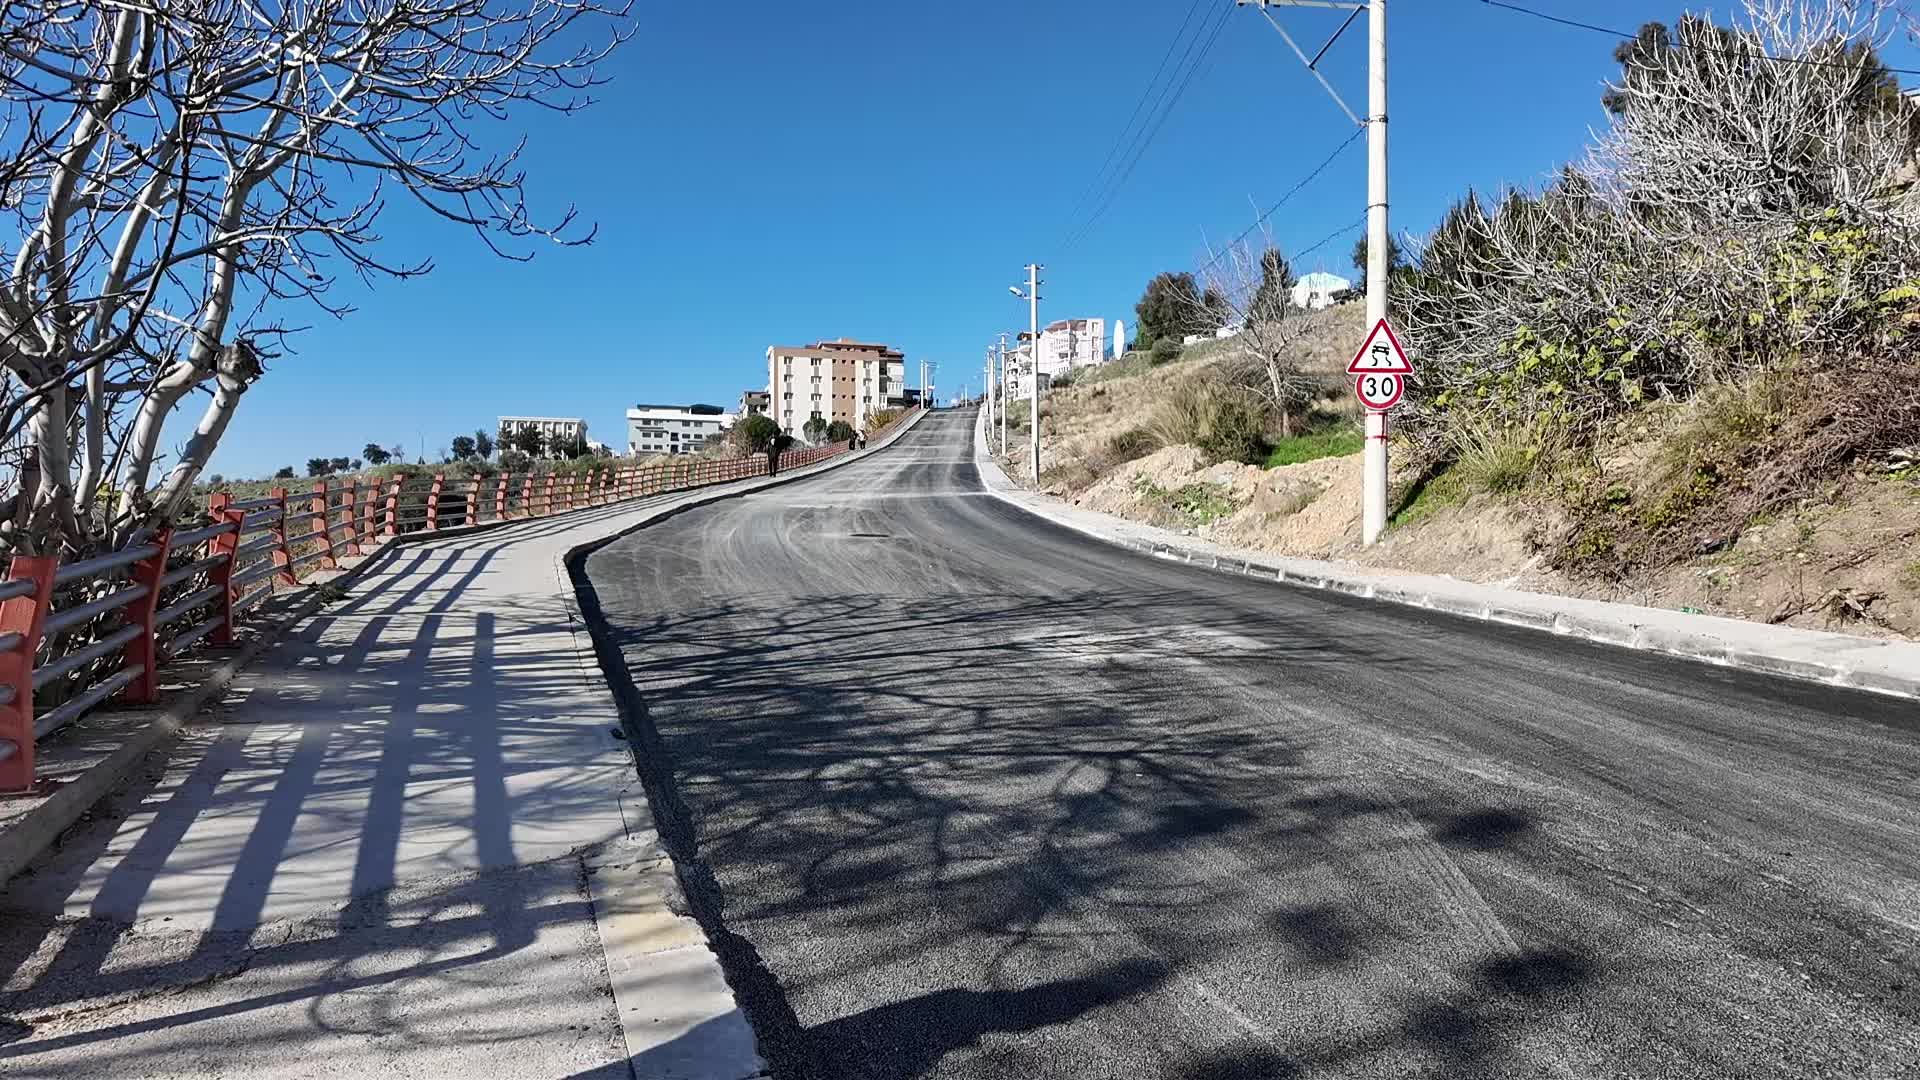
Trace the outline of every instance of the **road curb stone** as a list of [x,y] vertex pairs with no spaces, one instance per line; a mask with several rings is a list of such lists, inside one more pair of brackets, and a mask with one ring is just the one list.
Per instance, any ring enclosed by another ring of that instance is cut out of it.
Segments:
[[1239,552],[1203,542],[1183,542],[1165,530],[1067,504],[1057,498],[1019,488],[985,450],[983,424],[975,424],[974,460],[984,488],[1002,501],[1055,524],[1111,544],[1221,572],[1274,578],[1279,584],[1308,587],[1550,633],[1803,681],[1909,698],[1920,698],[1920,645],[1524,591],[1448,578],[1377,573],[1317,560],[1281,559],[1278,565],[1257,564]]

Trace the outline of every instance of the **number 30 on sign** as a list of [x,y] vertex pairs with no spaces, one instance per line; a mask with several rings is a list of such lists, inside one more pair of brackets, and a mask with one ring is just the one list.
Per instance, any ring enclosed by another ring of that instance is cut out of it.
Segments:
[[1355,394],[1364,407],[1373,411],[1385,411],[1400,403],[1404,393],[1403,375],[1395,373],[1367,373],[1356,376]]

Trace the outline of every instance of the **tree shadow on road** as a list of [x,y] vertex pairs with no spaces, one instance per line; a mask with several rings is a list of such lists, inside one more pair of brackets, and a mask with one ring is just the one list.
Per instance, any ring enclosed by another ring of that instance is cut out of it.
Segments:
[[[676,594],[676,554],[609,549],[575,580],[629,721],[664,837],[778,1076],[795,1080],[928,1077],[964,1058],[991,1075],[1104,1075],[1118,1033],[1143,1076],[1285,1077],[1305,1068],[1363,1061],[1465,1062],[1460,1075],[1496,1076],[1515,1067],[1480,1000],[1500,993],[1470,968],[1430,972],[1431,992],[1353,1030],[1280,1034],[1251,1017],[1197,1025],[1175,1003],[1208,994],[1206,979],[1337,980],[1390,964],[1418,927],[1395,924],[1359,901],[1290,913],[1284,897],[1262,895],[1268,885],[1314,874],[1349,901],[1385,886],[1402,844],[1441,848],[1470,838],[1492,851],[1530,826],[1511,808],[1413,803],[1384,791],[1354,790],[1319,759],[1327,733],[1276,724],[1244,707],[1274,665],[1322,681],[1364,658],[1361,645],[1307,628],[1279,637],[1228,608],[1195,616],[1189,593],[1070,591],[1023,599],[964,590],[926,595],[812,595],[759,602]],[[603,618],[597,583],[652,582],[645,611],[614,584],[617,616]],[[1059,1064],[1062,1041],[1083,1047],[1079,1070]],[[1423,1012],[1450,1008],[1451,1034]],[[1598,974],[1586,962],[1567,992]]]

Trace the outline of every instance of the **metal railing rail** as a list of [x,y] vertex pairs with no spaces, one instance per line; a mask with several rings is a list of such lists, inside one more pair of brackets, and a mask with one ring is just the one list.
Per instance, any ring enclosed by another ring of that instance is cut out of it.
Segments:
[[[728,459],[679,458],[643,465],[606,466],[569,474],[523,472],[450,479],[444,472],[316,481],[311,491],[237,500],[222,492],[209,497],[207,526],[143,536],[124,549],[62,563],[48,556],[14,556],[0,582],[0,791],[20,791],[33,785],[35,744],[109,699],[136,706],[157,700],[159,667],[203,642],[216,648],[236,645],[239,616],[285,586],[301,587],[301,573],[340,566],[340,559],[366,555],[379,539],[539,518],[778,473],[818,463],[851,450],[849,443]],[[36,716],[34,697],[46,690],[56,703]],[[882,438],[911,415],[908,411],[868,438]],[[88,640],[68,643],[85,629]]]

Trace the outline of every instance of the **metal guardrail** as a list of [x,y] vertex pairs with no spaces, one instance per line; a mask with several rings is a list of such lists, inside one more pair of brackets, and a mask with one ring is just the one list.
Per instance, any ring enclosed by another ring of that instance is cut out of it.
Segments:
[[[235,645],[239,616],[272,595],[278,585],[300,586],[303,570],[338,567],[342,558],[361,556],[382,539],[479,525],[515,522],[767,475],[816,463],[849,451],[847,443],[729,460],[679,458],[647,465],[610,466],[566,475],[521,473],[468,478],[431,474],[317,482],[308,494],[276,489],[271,496],[237,501],[222,493],[209,497],[207,526],[141,536],[124,549],[62,564],[50,556],[15,556],[0,583],[0,791],[18,791],[33,785],[35,743],[110,699],[129,704],[151,704],[157,697],[159,666],[204,642],[215,648]],[[69,645],[77,630],[119,613],[119,626],[98,629],[96,639]],[[36,717],[34,694],[58,686],[66,699]],[[206,616],[175,631],[198,611]],[[884,437],[893,424],[868,436]]]

